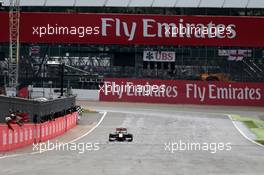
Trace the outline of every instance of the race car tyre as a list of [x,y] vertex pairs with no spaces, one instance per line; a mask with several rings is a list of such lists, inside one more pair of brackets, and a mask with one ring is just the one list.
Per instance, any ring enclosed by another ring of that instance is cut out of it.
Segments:
[[113,134],[109,134],[109,140],[110,142],[115,141],[115,136]]
[[128,138],[128,142],[132,142],[133,140],[133,136],[134,135],[130,134],[126,137]]

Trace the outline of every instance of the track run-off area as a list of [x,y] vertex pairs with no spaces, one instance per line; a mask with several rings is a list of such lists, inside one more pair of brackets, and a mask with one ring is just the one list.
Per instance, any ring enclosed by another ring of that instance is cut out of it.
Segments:
[[[79,136],[75,139],[67,142],[70,146],[65,150],[61,150],[55,149],[37,154],[24,154],[20,156],[12,156],[0,159],[0,174],[11,175],[22,175],[35,174],[48,175],[52,174],[61,175],[85,175],[90,174],[99,175],[103,174],[116,175],[116,174],[133,175],[139,174],[144,175],[172,175],[185,174],[190,175],[205,174],[240,175],[244,174],[253,175],[258,175],[263,173],[264,156],[264,148],[249,141],[239,132],[227,115],[230,114],[238,114],[242,116],[250,116],[254,117],[263,114],[264,109],[260,108],[212,106],[169,105],[134,103],[109,103],[80,101],[77,103],[86,108],[91,108],[102,113],[89,113],[81,118],[80,125],[90,124],[95,123],[93,127],[88,131]],[[128,129],[128,132],[134,134],[134,139],[133,143],[121,142],[108,143],[108,134],[112,132],[118,127],[124,127]]]

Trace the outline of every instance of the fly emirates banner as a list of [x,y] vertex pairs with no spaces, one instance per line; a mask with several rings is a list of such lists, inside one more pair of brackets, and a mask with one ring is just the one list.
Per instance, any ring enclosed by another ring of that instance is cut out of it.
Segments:
[[[20,41],[26,43],[69,43],[102,44],[122,44],[127,45],[131,44],[152,45],[191,45],[233,46],[264,47],[264,37],[263,33],[264,17],[238,17],[216,16],[181,16],[134,14],[110,14],[70,13],[22,12],[20,20]],[[0,42],[9,42],[8,13],[1,11],[0,16],[1,25],[0,30]]]
[[216,82],[192,81],[166,80],[145,80],[123,79],[106,79],[103,85],[100,86],[100,101],[111,101],[134,102],[159,103],[182,104],[196,104],[219,105],[241,105],[264,106],[264,84],[260,83],[238,83]]

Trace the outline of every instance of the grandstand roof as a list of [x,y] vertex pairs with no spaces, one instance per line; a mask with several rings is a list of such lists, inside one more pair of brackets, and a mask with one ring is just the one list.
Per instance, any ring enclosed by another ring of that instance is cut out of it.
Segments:
[[[103,6],[110,7],[179,7],[206,8],[264,8],[264,0],[20,0],[20,5],[23,6],[68,6],[99,7],[105,7]],[[3,6],[9,6],[9,0],[3,0]]]

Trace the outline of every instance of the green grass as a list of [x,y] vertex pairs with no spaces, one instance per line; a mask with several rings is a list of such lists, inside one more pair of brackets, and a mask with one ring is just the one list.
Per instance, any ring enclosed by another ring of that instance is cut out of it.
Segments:
[[260,138],[264,138],[264,128],[254,128],[250,129],[252,130],[255,135],[256,135],[258,139]]
[[258,126],[254,123],[256,122],[250,121],[243,121],[243,122],[247,127],[251,129],[258,128]]
[[257,142],[263,145],[264,145],[264,140],[257,140],[259,139],[255,140]]
[[90,109],[84,109],[83,113],[99,113],[97,111]]
[[232,119],[235,120],[242,122],[255,134],[257,139],[255,141],[264,145],[264,122],[263,120],[247,117],[242,117],[238,115],[232,115]]

